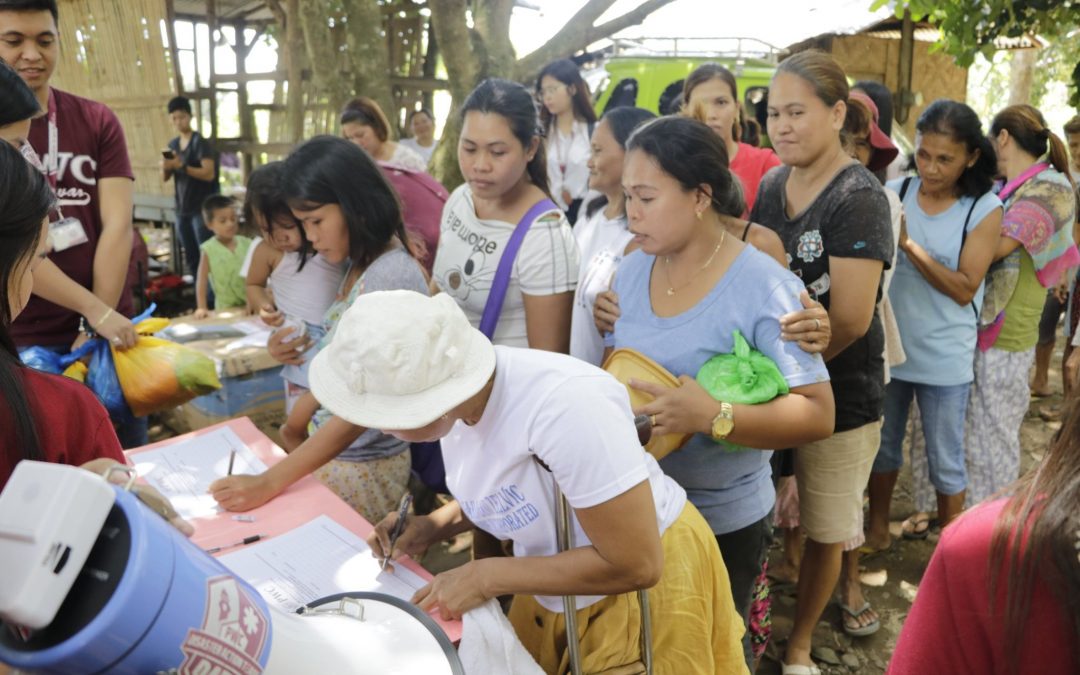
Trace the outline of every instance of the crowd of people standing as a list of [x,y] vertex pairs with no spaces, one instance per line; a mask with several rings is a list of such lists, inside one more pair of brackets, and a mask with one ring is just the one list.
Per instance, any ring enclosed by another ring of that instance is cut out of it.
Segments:
[[[781,657],[784,675],[814,675],[812,634],[837,589],[846,633],[865,637],[882,623],[858,585],[859,552],[889,551],[889,508],[908,439],[922,508],[904,524],[904,538],[926,537],[932,510],[944,531],[895,651],[889,672],[1075,672],[1080,665],[1080,566],[1076,501],[1080,496],[1080,404],[1067,397],[1061,430],[1035,471],[1021,479],[1019,436],[1048,293],[1070,311],[1065,324],[1076,344],[1078,195],[1065,144],[1031,105],[1005,106],[986,124],[963,102],[935,100],[918,117],[909,174],[884,180],[899,153],[886,132],[892,105],[872,82],[853,87],[829,55],[809,49],[782,60],[769,86],[764,147],[749,143],[736,77],[720,64],[702,64],[685,79],[679,114],[663,117],[630,106],[596,117],[588,88],[571,60],[544,67],[532,89],[500,79],[486,79],[463,101],[456,155],[465,183],[448,193],[426,171],[436,144],[432,113],[417,109],[406,118],[415,138],[396,142],[393,126],[375,100],[357,96],[340,112],[341,137],[315,137],[251,174],[243,210],[262,240],[238,241],[234,205],[216,193],[214,156],[191,127],[191,106],[178,98],[168,107],[180,134],[162,161],[162,178],[176,180],[187,262],[221,296],[232,292],[233,258],[248,258],[243,302],[276,330],[267,349],[282,365],[289,416],[281,434],[290,456],[259,476],[229,476],[210,486],[215,499],[229,511],[255,508],[311,473],[377,527],[369,542],[377,555],[418,554],[437,542],[474,530],[475,560],[437,576],[414,600],[453,619],[494,597],[515,596],[508,615],[519,639],[546,672],[567,672],[569,657],[561,596],[574,596],[586,673],[626,667],[643,659],[636,626],[651,615],[654,673],[753,673],[769,638],[769,551],[776,527],[785,528],[785,574],[796,586],[795,620]],[[121,459],[113,428],[85,396],[70,426],[54,426],[48,399],[67,385],[21,367],[18,348],[29,343],[69,349],[79,316],[122,349],[134,340],[117,267],[95,268],[98,257],[128,258],[131,174],[119,125],[107,108],[47,86],[56,40],[56,5],[0,2],[0,150],[0,396],[0,486],[21,457],[82,463],[74,424],[94,425],[94,453]],[[743,343],[773,366],[786,387],[754,403],[714,393],[698,375],[717,355],[736,354]],[[58,130],[62,148],[93,136],[99,174],[87,205],[66,204],[51,143]],[[434,459],[449,503],[411,518],[392,551],[388,535],[413,473]],[[678,378],[676,387],[630,380],[650,401],[632,410],[626,388],[599,369],[613,351],[630,349]],[[48,250],[49,233],[64,220],[58,205],[84,229],[83,256]],[[646,417],[653,435],[685,437],[682,447],[658,459],[641,450],[634,415]],[[568,500],[575,548],[557,545],[556,493]],[[1064,128],[1079,165],[1080,121]],[[1080,350],[1062,364],[1074,392]]]

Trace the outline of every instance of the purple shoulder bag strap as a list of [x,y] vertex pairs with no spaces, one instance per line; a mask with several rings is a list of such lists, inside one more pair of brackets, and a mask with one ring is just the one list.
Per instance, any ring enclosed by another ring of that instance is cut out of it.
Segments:
[[545,198],[530,208],[516,226],[501,256],[489,295],[483,311],[479,329],[489,340],[493,337],[502,309],[507,291],[514,262],[524,238],[534,221],[542,214],[558,208],[554,202]]

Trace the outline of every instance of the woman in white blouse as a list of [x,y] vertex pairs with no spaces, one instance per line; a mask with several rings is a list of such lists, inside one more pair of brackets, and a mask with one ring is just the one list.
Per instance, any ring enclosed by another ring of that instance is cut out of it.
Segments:
[[555,201],[566,213],[570,222],[575,222],[578,210],[588,190],[590,138],[596,122],[596,115],[592,107],[590,93],[576,66],[571,60],[561,59],[546,65],[537,80],[536,93],[540,106],[541,122],[546,134],[547,166],[551,193]]

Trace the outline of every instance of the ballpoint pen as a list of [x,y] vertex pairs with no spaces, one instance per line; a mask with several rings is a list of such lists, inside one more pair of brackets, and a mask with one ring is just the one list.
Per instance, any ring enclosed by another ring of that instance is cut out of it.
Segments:
[[392,553],[398,539],[404,531],[406,523],[407,514],[412,501],[412,497],[411,493],[406,493],[401,500],[398,514],[398,518],[390,534],[389,549],[382,561],[381,566],[381,570],[385,571],[390,561]]
[[222,546],[213,547],[205,550],[205,552],[211,554],[219,552],[226,549],[242,546],[254,543],[259,541],[266,537],[267,535],[258,534],[246,537],[240,541]]

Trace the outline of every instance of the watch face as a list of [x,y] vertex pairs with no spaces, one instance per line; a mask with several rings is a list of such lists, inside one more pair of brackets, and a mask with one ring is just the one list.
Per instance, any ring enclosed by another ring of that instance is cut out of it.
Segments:
[[712,431],[714,437],[722,438],[727,436],[733,428],[734,424],[732,419],[718,416],[714,421]]

